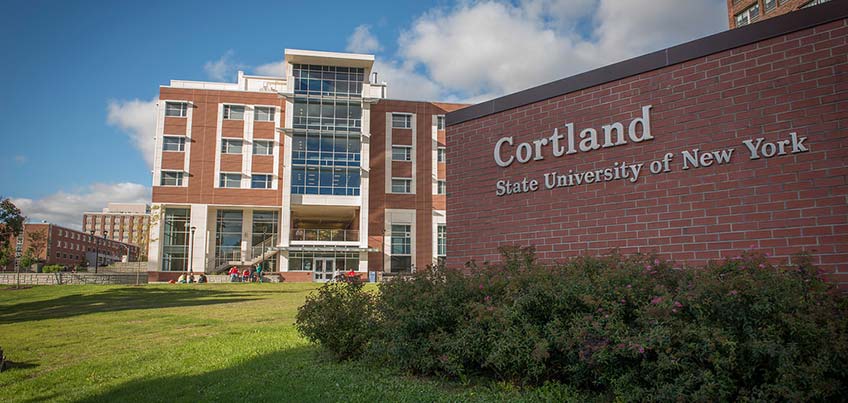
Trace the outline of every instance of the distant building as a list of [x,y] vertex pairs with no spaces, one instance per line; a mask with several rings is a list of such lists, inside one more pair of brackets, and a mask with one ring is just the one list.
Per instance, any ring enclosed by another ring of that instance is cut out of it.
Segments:
[[762,20],[785,14],[797,10],[825,3],[831,0],[727,0],[729,24],[730,29],[744,26]]
[[[80,266],[94,267],[95,255],[99,266],[105,266],[118,261],[122,261],[125,257],[130,261],[136,261],[140,250],[137,246],[102,238],[101,236],[93,237],[88,233],[71,229],[48,223],[25,223],[23,233],[17,237],[12,237],[11,242],[15,251],[15,260],[2,270],[14,270],[17,260],[31,247],[38,259],[48,266],[56,264],[69,267]],[[41,239],[35,239],[36,232],[42,234]]]
[[110,203],[100,212],[88,212],[84,213],[82,225],[83,233],[90,234],[93,229],[96,236],[103,237],[105,232],[105,238],[116,241],[134,245],[140,248],[140,256],[144,261],[147,255],[150,214],[150,206],[143,203]]

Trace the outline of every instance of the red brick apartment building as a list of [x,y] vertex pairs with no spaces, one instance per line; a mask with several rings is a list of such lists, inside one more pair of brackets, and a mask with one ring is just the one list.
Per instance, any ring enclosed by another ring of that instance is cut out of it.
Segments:
[[[104,266],[123,260],[125,256],[131,261],[137,260],[139,250],[137,246],[110,240],[99,235],[92,237],[89,233],[75,230],[48,223],[25,223],[23,234],[10,240],[15,250],[16,260],[29,249],[33,250],[40,261],[47,265],[61,265],[69,267],[82,266],[94,267],[95,255],[99,266]],[[14,261],[3,269],[7,271],[14,270],[16,262]],[[32,234],[37,234],[34,238]]]
[[155,281],[173,278],[182,271],[219,272],[233,266],[264,265],[266,272],[278,272],[286,281],[326,281],[340,271],[404,273],[434,263],[446,255],[444,114],[464,105],[387,99],[387,84],[371,82],[374,57],[370,55],[286,49],[283,77],[250,76],[239,72],[236,83],[173,81],[160,89],[153,182],[149,252],[150,278]]
[[140,247],[139,259],[146,259],[148,242],[150,211],[149,206],[143,203],[110,203],[100,212],[84,212],[83,217],[82,228],[84,233],[89,233],[93,230],[98,235],[104,235],[108,239],[131,244]]
[[503,245],[534,245],[542,261],[551,262],[583,254],[604,254],[615,248],[624,253],[655,252],[682,265],[697,265],[732,257],[753,248],[783,262],[804,250],[841,285],[848,285],[848,2],[835,0],[600,68],[447,114],[448,216],[451,230],[447,253],[448,266],[499,260],[497,248]]

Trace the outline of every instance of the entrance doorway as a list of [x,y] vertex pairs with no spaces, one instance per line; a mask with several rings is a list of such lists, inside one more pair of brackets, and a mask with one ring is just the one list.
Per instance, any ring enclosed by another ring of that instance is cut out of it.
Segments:
[[313,274],[315,282],[324,282],[332,280],[334,275],[335,269],[335,258],[319,257],[315,257],[313,266],[314,268]]

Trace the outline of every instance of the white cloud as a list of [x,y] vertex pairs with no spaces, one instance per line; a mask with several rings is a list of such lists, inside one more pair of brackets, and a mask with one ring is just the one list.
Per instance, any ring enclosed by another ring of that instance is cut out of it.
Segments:
[[225,52],[217,61],[209,61],[204,64],[204,70],[208,77],[213,80],[223,82],[228,82],[233,81],[236,70],[244,68],[244,65],[236,63],[232,60],[235,52],[231,49]]
[[31,222],[39,222],[43,220],[73,229],[81,229],[83,213],[89,211],[100,212],[109,202],[130,203],[150,203],[151,191],[149,187],[134,183],[117,183],[113,184],[96,183],[72,193],[60,191],[40,199],[12,198],[13,202]]
[[718,0],[652,0],[649,5],[639,0],[528,0],[517,4],[490,2],[464,2],[451,9],[435,9],[419,17],[399,39],[400,57],[404,65],[418,64],[436,84],[466,97],[479,98],[483,94],[501,95],[544,83],[726,29],[726,2]]
[[261,65],[254,68],[253,71],[255,74],[265,76],[280,77],[284,76],[284,61],[278,61]]
[[390,99],[413,100],[423,100],[432,101],[439,100],[446,93],[445,89],[424,75],[415,72],[412,65],[403,65],[398,62],[383,62],[377,59],[371,71],[378,73],[377,82],[388,82],[387,92]]
[[352,35],[348,38],[346,50],[350,52],[361,53],[374,53],[383,50],[378,40],[370,31],[370,25],[358,25],[355,29]]
[[107,122],[111,125],[115,126],[124,131],[141,154],[148,166],[152,168],[154,155],[154,140],[156,125],[156,98],[149,101],[144,101],[136,99],[128,101],[119,101],[113,100],[109,101],[107,108]]

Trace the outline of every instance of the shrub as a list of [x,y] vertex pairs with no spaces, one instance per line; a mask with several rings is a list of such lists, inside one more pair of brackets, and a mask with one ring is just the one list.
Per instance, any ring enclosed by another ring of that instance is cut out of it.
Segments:
[[55,273],[63,271],[64,267],[61,265],[46,265],[42,267],[42,273]]
[[[550,268],[536,263],[532,248],[507,248],[502,251],[505,263],[460,271],[437,267],[382,285],[377,297],[358,300],[374,308],[357,307],[368,315],[368,336],[344,357],[362,356],[418,374],[436,374],[464,380],[471,376],[484,376],[523,385],[563,384],[574,391],[631,400],[727,400],[839,400],[848,393],[848,327],[846,298],[823,280],[815,267],[802,257],[796,266],[780,268],[771,264],[765,256],[751,253],[698,269],[680,269],[651,255],[580,257]],[[326,326],[312,331],[347,334],[353,330],[351,324],[326,321]],[[339,349],[311,336],[332,351]]]
[[362,289],[363,285],[361,281],[329,282],[320,288],[317,293],[307,297],[303,306],[299,307],[296,317],[296,327],[300,333],[313,342],[317,342],[334,354],[338,359],[344,359],[360,356],[370,337],[374,322],[373,308],[374,304],[372,295]]

